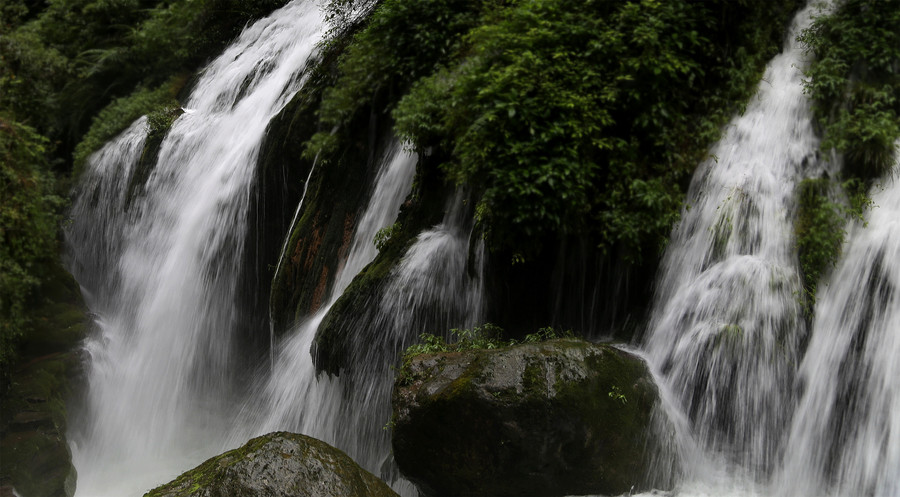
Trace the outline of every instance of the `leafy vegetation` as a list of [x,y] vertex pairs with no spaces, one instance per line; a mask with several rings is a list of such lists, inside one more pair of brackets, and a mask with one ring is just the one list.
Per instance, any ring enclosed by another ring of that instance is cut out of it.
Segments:
[[871,203],[866,194],[863,183],[859,180],[850,180],[840,185],[827,178],[803,180],[798,186],[799,207],[795,227],[796,242],[805,295],[804,303],[807,311],[811,312],[815,300],[818,282],[827,271],[836,264],[842,252],[843,243],[847,233],[845,227],[848,221],[852,219],[862,222],[864,213]]
[[554,339],[574,336],[573,331],[558,332],[551,327],[541,328],[537,332],[526,335],[520,342],[514,339],[504,340],[502,337],[503,329],[490,323],[486,323],[481,326],[477,326],[470,329],[450,329],[451,342],[447,342],[443,337],[428,333],[424,333],[419,336],[422,342],[409,346],[403,355],[405,363],[410,358],[421,354],[443,352],[456,352],[475,349],[493,349],[516,345],[522,343],[534,343]]
[[866,192],[872,183],[888,174],[894,165],[897,141],[900,137],[900,12],[900,0],[845,0],[832,12],[817,18],[798,38],[816,55],[807,71],[806,90],[815,102],[814,111],[824,130],[823,149],[834,148],[843,154],[843,181],[824,179],[807,180],[798,185],[799,209],[795,230],[808,310],[815,301],[817,282],[838,259],[846,233],[844,227],[848,219],[862,220],[863,213],[872,203]]
[[156,127],[169,128],[166,124],[171,125],[171,120],[167,119],[168,114],[164,109],[177,108],[177,103],[173,89],[177,88],[177,80],[151,90],[140,88],[130,95],[115,100],[94,117],[92,125],[81,141],[76,147],[73,156],[76,176],[82,168],[87,158],[92,153],[100,149],[102,145],[113,138],[141,116],[146,115],[156,117]]
[[[423,152],[437,148],[451,152],[451,159],[441,166],[449,178],[460,184],[475,185],[480,197],[476,212],[490,246],[527,256],[539,251],[541,239],[564,234],[589,235],[602,249],[621,248],[627,260],[639,261],[645,253],[656,256],[680,212],[685,182],[726,119],[750,93],[790,8],[755,7],[736,3],[643,0],[639,2],[546,0],[515,3],[489,11],[480,25],[466,34],[455,57],[428,77],[418,80],[394,111],[398,133]],[[741,26],[741,16],[766,22],[746,31],[754,34],[737,40],[721,29],[723,17]]]
[[[202,0],[163,2],[152,0],[61,0],[48,3],[42,11],[37,3],[15,0],[2,10],[3,35],[0,39],[0,106],[9,109],[14,118],[34,127],[63,147],[58,153],[63,162],[69,163],[68,154],[86,131],[93,117],[108,104],[116,99],[157,88],[176,75],[193,72],[237,35],[248,21],[266,14],[282,4],[284,0]],[[83,144],[79,153],[82,157],[90,151]],[[124,104],[120,101],[112,106],[121,108]]]
[[[340,75],[333,86],[324,95],[319,113],[320,128],[326,130],[315,135],[308,143],[307,154],[310,158],[335,146],[335,137],[330,130],[347,124],[353,116],[386,95],[394,102],[407,91],[412,82],[431,73],[439,61],[446,59],[457,50],[460,36],[476,25],[479,15],[480,0],[384,0],[368,18],[340,58],[338,68]],[[332,10],[333,15],[349,8]],[[339,6],[349,3],[338,1]]]
[[29,322],[28,303],[33,293],[41,285],[42,266],[56,257],[59,210],[63,203],[62,199],[54,194],[54,177],[50,172],[45,153],[48,140],[29,127],[18,123],[0,114],[0,374],[6,373],[15,355],[15,346]]
[[816,56],[807,73],[806,89],[816,103],[815,112],[825,131],[824,149],[833,147],[844,154],[844,171],[848,177],[871,181],[885,175],[893,165],[896,141],[900,136],[900,0],[846,0],[832,13],[817,18],[799,38]]
[[0,3],[0,150],[2,165],[0,210],[0,367],[6,372],[15,353],[17,342],[29,328],[34,298],[48,269],[58,258],[57,234],[63,193],[75,162],[82,164],[87,156],[143,114],[149,114],[151,129],[166,129],[175,115],[176,95],[186,83],[187,77],[234,38],[249,20],[260,17],[282,4],[285,0],[179,0],[163,2],[156,0],[55,0],[51,2],[8,0]]

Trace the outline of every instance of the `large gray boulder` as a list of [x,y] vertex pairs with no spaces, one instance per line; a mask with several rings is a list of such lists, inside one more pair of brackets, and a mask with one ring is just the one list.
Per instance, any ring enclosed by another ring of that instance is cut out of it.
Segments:
[[348,456],[341,451],[321,441],[300,434],[277,432],[252,439],[242,447],[212,458],[169,483],[146,493],[146,497],[399,497],[385,483],[359,466]]
[[401,472],[429,496],[542,496],[598,493],[612,495],[648,488],[652,447],[648,446],[652,408],[659,395],[643,360],[608,345],[599,345],[576,339],[561,339],[497,349],[419,355],[404,365],[397,378],[393,395],[393,452]]

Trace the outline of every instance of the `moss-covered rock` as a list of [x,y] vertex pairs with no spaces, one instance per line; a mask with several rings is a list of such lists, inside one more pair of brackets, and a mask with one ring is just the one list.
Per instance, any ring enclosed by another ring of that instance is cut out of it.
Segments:
[[4,385],[0,402],[0,488],[11,487],[27,497],[71,497],[74,493],[76,476],[66,438],[66,402],[81,374],[82,361],[75,349],[86,334],[88,319],[78,286],[72,277],[58,264],[49,264],[47,275],[41,282],[40,297],[33,307],[32,319],[20,345],[20,359],[13,372],[8,386]]
[[[317,369],[336,375],[355,366],[361,355],[372,355],[372,348],[384,343],[382,337],[390,335],[388,327],[393,326],[393,321],[384,317],[384,311],[377,303],[381,301],[389,283],[391,273],[417,239],[419,233],[441,222],[450,190],[434,166],[436,162],[434,157],[420,158],[412,192],[401,208],[395,229],[382,245],[376,258],[359,273],[335,303],[323,320],[318,329],[313,346],[313,356]],[[445,329],[447,324],[439,319],[441,311],[415,308],[419,320],[414,329]],[[380,357],[393,358],[402,348],[404,343],[391,343],[388,349],[380,350]]]
[[[392,138],[389,117],[374,106],[363,109],[342,128],[330,130],[339,146],[323,152],[312,158],[306,153],[307,141],[320,130],[317,115],[323,94],[336,78],[336,60],[352,34],[352,30],[342,34],[329,45],[309,71],[307,82],[289,104],[271,123],[261,152],[256,184],[257,197],[250,214],[252,219],[263,220],[251,229],[250,238],[260,241],[249,256],[255,259],[262,273],[272,282],[270,299],[259,299],[258,305],[269,305],[276,332],[281,332],[298,319],[314,312],[324,304],[352,238],[356,220],[365,204],[377,170],[377,160],[386,150]],[[294,225],[290,226],[295,209],[302,196],[303,204]],[[289,228],[290,232],[285,246],[283,234]]]
[[323,442],[303,435],[283,432],[277,432],[252,439],[242,447],[212,458],[169,483],[147,493],[145,497],[215,497],[394,497],[398,496],[385,483],[360,467],[348,456],[341,451]]
[[651,411],[659,395],[646,366],[640,359],[608,345],[598,345],[575,339],[560,339],[534,344],[526,344],[500,349],[419,355],[397,376],[393,396],[393,451],[401,472],[417,484],[427,495],[541,496],[597,493],[614,495],[656,484],[649,480]]

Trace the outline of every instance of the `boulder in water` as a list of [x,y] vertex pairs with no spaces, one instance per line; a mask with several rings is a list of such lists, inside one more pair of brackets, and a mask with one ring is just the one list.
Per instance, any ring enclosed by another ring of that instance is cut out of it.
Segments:
[[171,482],[147,493],[144,497],[210,497],[217,496],[240,497],[399,497],[385,483],[359,466],[348,456],[341,451],[321,441],[303,435],[283,432],[275,432],[251,440],[243,446],[210,459]]
[[393,452],[401,472],[417,484],[425,494],[437,496],[541,496],[598,493],[615,495],[649,487],[650,447],[648,443],[652,408],[659,395],[645,363],[639,358],[608,345],[600,345],[577,339],[559,339],[498,349],[420,355],[405,364],[396,381],[393,396]]

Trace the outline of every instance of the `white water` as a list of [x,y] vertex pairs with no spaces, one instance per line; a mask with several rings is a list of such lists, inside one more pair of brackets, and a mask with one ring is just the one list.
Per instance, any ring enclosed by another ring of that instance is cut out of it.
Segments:
[[[309,351],[320,323],[355,275],[376,256],[372,239],[380,228],[390,225],[408,191],[412,178],[415,160],[397,147],[390,163],[379,176],[376,188],[363,220],[359,223],[346,261],[330,294],[328,304],[299,324],[279,346],[274,371],[258,378],[260,395],[247,403],[238,430],[231,436],[235,442],[275,430],[287,430],[305,433],[335,445],[346,452],[364,467],[385,479],[404,495],[415,495],[415,489],[395,473],[390,455],[389,431],[384,428],[390,417],[390,395],[394,373],[391,368],[401,351],[412,342],[420,331],[440,331],[455,326],[473,326],[482,316],[482,286],[480,274],[469,276],[467,269],[469,235],[462,211],[462,196],[458,196],[448,209],[443,223],[422,233],[387,279],[387,283],[367,306],[359,320],[350,322],[348,333],[355,333],[349,353],[354,366],[337,377],[317,373]],[[474,263],[480,272],[479,256]]]
[[812,126],[809,104],[802,90],[804,55],[795,37],[810,22],[811,6],[795,16],[784,52],[769,62],[756,96],[742,115],[734,119],[712,152],[713,157],[700,165],[688,193],[688,208],[674,232],[664,259],[650,327],[644,348],[665,389],[674,394],[673,417],[685,419],[677,436],[681,453],[681,491],[686,494],[727,494],[754,493],[780,461],[781,442],[791,417],[793,381],[806,330],[798,298],[801,288],[792,236],[796,184],[804,177],[819,176],[827,165],[817,160],[818,141]]
[[800,490],[818,495],[891,497],[900,494],[900,341],[900,185],[891,177],[885,186],[878,186],[870,193],[874,204],[865,224],[853,226],[843,257],[829,282],[820,289],[810,344],[800,369],[800,384],[805,390],[790,431],[785,459],[786,467],[778,482],[785,495],[796,495]]
[[[187,112],[176,120],[162,144],[157,162],[148,179],[143,194],[135,199],[127,214],[122,213],[124,185],[128,184],[141,147],[143,120],[90,159],[88,176],[102,186],[89,186],[86,195],[78,201],[72,215],[78,219],[68,236],[75,275],[86,288],[91,309],[98,314],[99,331],[85,345],[91,357],[85,406],[73,423],[70,438],[78,476],[77,495],[87,497],[139,495],[221,450],[238,378],[234,341],[239,314],[235,293],[243,247],[249,196],[257,154],[267,125],[302,85],[302,71],[322,35],[324,24],[318,4],[296,0],[245,30],[237,41],[205,69],[185,106]],[[96,203],[87,196],[97,194]]]
[[337,442],[337,430],[344,429],[340,425],[341,398],[338,382],[324,374],[318,377],[310,354],[310,347],[321,322],[352,280],[377,254],[373,240],[377,232],[395,221],[401,204],[409,192],[415,170],[416,156],[409,154],[398,144],[394,144],[388,152],[377,177],[375,189],[363,216],[356,226],[347,258],[343,261],[326,303],[315,314],[304,319],[277,348],[277,355],[273,369],[257,379],[260,395],[247,403],[237,431],[231,437],[236,442],[276,430],[289,430],[311,435],[333,444]]
[[[804,62],[794,41],[769,64],[757,97],[713,151],[717,158],[701,165],[691,187],[689,205],[666,256],[651,328],[644,347],[660,384],[682,465],[675,491],[678,495],[707,496],[809,495],[886,497],[900,495],[900,309],[900,186],[890,179],[871,193],[875,205],[865,222],[853,225],[839,265],[820,286],[808,346],[804,347],[807,331],[797,303],[800,290],[791,232],[797,181],[826,172],[834,176],[833,166],[816,160],[817,141],[810,125],[810,111],[799,82]],[[789,39],[809,20],[810,8],[799,14]]]

